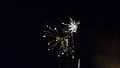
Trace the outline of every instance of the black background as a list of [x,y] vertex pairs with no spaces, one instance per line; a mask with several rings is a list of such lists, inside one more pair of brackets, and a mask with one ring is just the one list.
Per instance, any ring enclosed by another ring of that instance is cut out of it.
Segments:
[[[94,60],[93,56],[106,56],[113,57],[118,60],[120,59],[119,45],[120,45],[119,41],[120,39],[120,33],[119,28],[120,30],[119,24],[117,19],[119,19],[117,12],[115,9],[115,5],[113,1],[106,1],[57,1],[15,1],[15,5],[12,7],[15,7],[13,11],[10,11],[13,9],[8,9],[8,15],[4,15],[7,16],[8,20],[7,18],[8,23],[3,23],[4,26],[0,27],[5,30],[1,30],[1,40],[2,46],[0,50],[1,50],[2,54],[1,53],[3,59],[2,63],[6,63],[2,66],[6,67],[15,68],[57,68],[57,63],[58,58],[53,54],[48,52],[47,49],[47,41],[43,38],[42,38],[44,27],[47,24],[51,24],[55,26],[54,24],[58,22],[63,22],[71,17],[77,20],[81,21],[80,27],[79,25],[78,33],[75,38],[75,43],[77,51],[76,50],[78,57],[82,58],[81,59],[81,68],[94,68],[96,62]],[[114,52],[113,53],[114,50],[118,50]]]

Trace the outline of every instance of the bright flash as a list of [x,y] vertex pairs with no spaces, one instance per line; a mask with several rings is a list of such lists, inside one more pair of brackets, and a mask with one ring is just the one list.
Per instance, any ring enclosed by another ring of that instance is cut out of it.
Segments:
[[73,21],[71,17],[70,20],[70,24],[68,24],[68,30],[72,32],[73,34],[73,32],[77,32],[78,25],[80,24],[80,21],[76,22],[74,19]]

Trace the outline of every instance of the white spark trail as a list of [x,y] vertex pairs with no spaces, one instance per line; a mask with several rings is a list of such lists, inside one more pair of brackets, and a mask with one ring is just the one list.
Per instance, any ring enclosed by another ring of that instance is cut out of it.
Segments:
[[80,68],[80,59],[78,59],[78,68]]

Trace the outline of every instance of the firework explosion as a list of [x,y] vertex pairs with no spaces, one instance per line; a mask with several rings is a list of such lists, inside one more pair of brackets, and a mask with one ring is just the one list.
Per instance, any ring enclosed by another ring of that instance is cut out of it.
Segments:
[[60,57],[62,55],[66,55],[67,56],[71,55],[74,60],[73,51],[74,53],[74,45],[70,46],[71,45],[67,45],[69,44],[69,40],[71,40],[72,41],[72,45],[73,43],[73,33],[77,33],[77,29],[79,24],[80,24],[80,21],[77,21],[77,23],[74,19],[73,21],[71,17],[70,20],[68,24],[66,23],[62,23],[62,25],[64,25],[67,29],[66,30],[62,29],[59,29],[62,31],[63,35],[64,36],[61,36],[61,32],[56,28],[52,28],[49,26],[48,25],[45,27],[49,28],[43,32],[45,32],[45,36],[44,34],[43,37],[50,37],[54,39],[52,40],[47,44],[51,47],[47,50],[54,50],[54,49],[57,45],[59,47],[58,50],[58,57]]

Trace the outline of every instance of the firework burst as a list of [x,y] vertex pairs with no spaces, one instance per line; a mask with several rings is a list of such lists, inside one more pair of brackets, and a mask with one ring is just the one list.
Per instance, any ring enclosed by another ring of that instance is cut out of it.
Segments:
[[[71,55],[74,60],[73,51],[74,53],[74,45],[72,45],[72,48],[69,44],[69,40],[72,40],[70,39],[71,37],[73,42],[73,33],[75,32],[76,34],[78,26],[80,23],[80,21],[76,22],[74,19],[73,21],[71,17],[70,20],[68,24],[63,23],[61,24],[66,25],[64,26],[68,28],[65,30],[63,29],[59,29],[59,30],[56,28],[52,28],[49,26],[48,25],[45,27],[49,28],[43,32],[45,32],[45,36],[44,34],[43,37],[50,37],[53,39],[47,44],[51,46],[50,47],[48,50],[54,50],[54,49],[57,45],[59,47],[58,50],[58,57],[60,57],[62,55],[66,55],[67,56]],[[62,31],[62,33],[59,31],[60,30]]]

